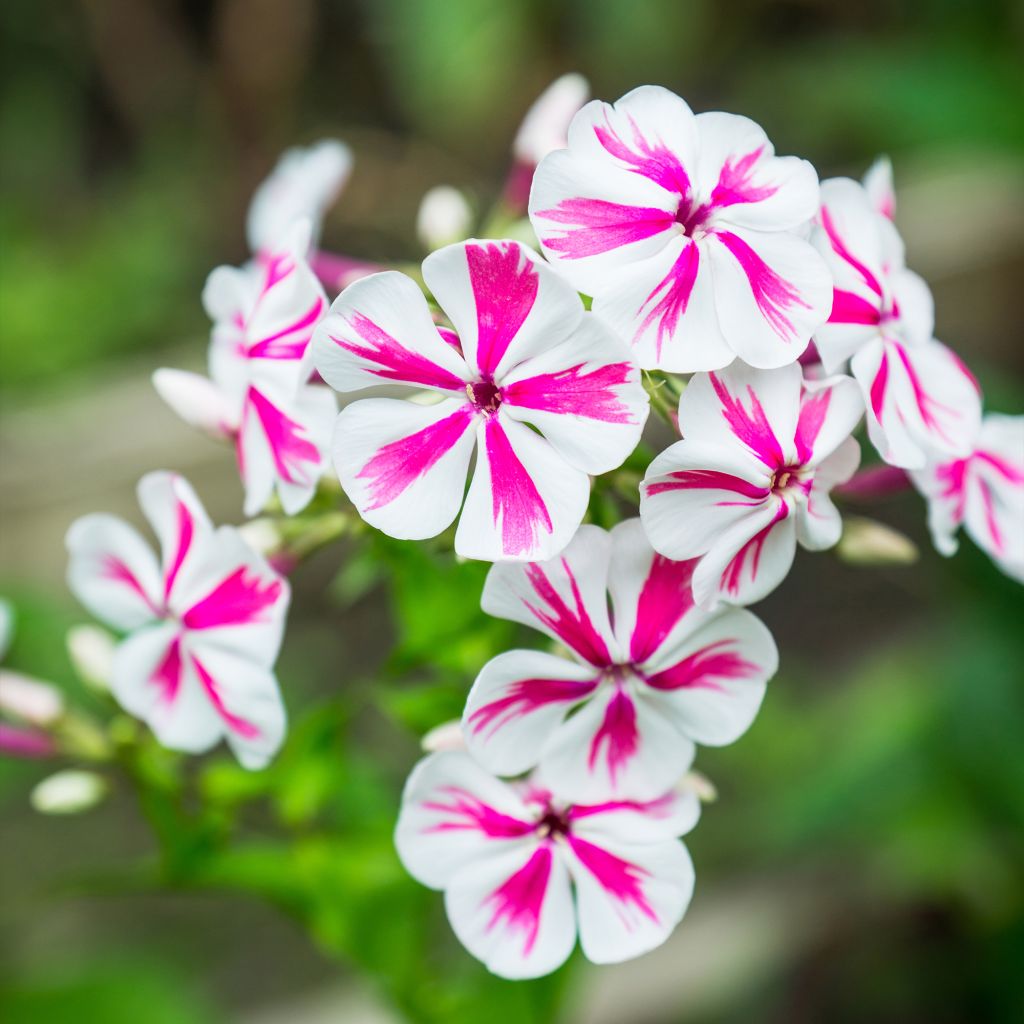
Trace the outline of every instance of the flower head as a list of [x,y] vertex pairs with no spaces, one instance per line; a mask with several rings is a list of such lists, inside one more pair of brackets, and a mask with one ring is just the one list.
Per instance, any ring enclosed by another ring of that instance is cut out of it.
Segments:
[[944,555],[952,555],[957,549],[956,533],[961,525],[976,544],[990,556],[1007,575],[1024,583],[1024,417],[989,414],[984,420],[973,450],[966,457],[949,460],[937,460],[910,474],[913,482],[929,502],[929,524],[936,548]]
[[95,616],[128,635],[115,652],[111,690],[124,709],[147,722],[164,746],[188,752],[204,752],[224,737],[244,767],[263,767],[279,747],[285,732],[285,713],[272,667],[280,645],[289,598],[289,586],[227,526],[215,529],[188,482],[172,473],[154,472],[141,479],[138,489],[139,503],[159,540],[162,554],[159,565],[140,534],[121,519],[99,513],[78,519],[67,533],[69,587]]
[[710,612],[695,607],[691,587],[694,562],[672,562],[652,550],[637,518],[607,531],[585,524],[559,558],[529,565],[494,565],[488,577],[481,604],[490,614],[529,624],[564,644],[574,660],[525,649],[499,655],[483,667],[468,697],[462,725],[469,750],[489,771],[512,776],[539,764],[537,779],[569,798],[592,803],[608,798],[653,799],[677,783],[692,762],[695,742],[719,746],[733,741],[750,726],[777,665],[777,651],[768,630],[750,612],[729,607]]
[[353,402],[339,415],[334,440],[334,460],[342,486],[365,520],[390,535],[411,540],[435,536],[451,524],[462,505],[470,459],[476,447],[476,466],[455,537],[455,550],[463,556],[488,560],[534,560],[550,557],[568,543],[583,517],[589,494],[589,474],[615,469],[637,445],[649,405],[630,351],[600,320],[585,311],[577,293],[520,243],[473,241],[438,250],[422,264],[425,281],[454,327],[437,327],[418,285],[402,274],[388,271],[353,283],[338,299],[314,336],[313,357],[321,376],[338,391],[349,392],[387,383],[417,388],[432,404],[377,397]]
[[327,310],[326,296],[304,258],[310,229],[307,222],[294,225],[283,244],[242,268],[220,267],[211,272],[203,292],[203,302],[214,324],[209,354],[209,378],[184,371],[163,369],[154,374],[154,385],[161,396],[182,418],[214,436],[233,439],[245,492],[245,514],[257,515],[276,490],[286,513],[295,514],[311,500],[324,466],[330,433],[337,409],[333,395],[321,386],[307,384],[311,369],[305,357],[314,328]]
[[343,188],[351,170],[352,158],[349,148],[337,140],[324,140],[306,148],[291,148],[283,154],[269,177],[256,190],[249,207],[246,229],[250,250],[257,255],[271,252],[297,221],[308,219],[312,227],[312,237],[306,241],[316,242],[323,216]]
[[590,805],[569,803],[532,779],[512,784],[493,777],[463,752],[447,752],[430,755],[415,768],[407,783],[395,837],[399,854],[407,870],[424,885],[444,891],[448,918],[461,943],[494,973],[509,978],[533,978],[552,972],[570,956],[578,933],[583,952],[594,963],[614,963],[637,956],[662,944],[687,910],[694,883],[693,863],[679,838],[697,823],[700,803],[692,792],[670,793],[648,802],[604,801]]
[[611,105],[593,100],[576,115],[569,130],[568,149],[550,154],[537,169],[530,201],[530,216],[545,253],[568,280],[594,299],[594,310],[607,318],[633,345],[641,367],[686,372],[721,368],[738,356],[755,367],[776,367],[796,361],[828,313],[831,283],[825,264],[800,234],[819,204],[817,174],[808,162],[792,157],[778,158],[761,127],[743,117],[718,112],[695,115],[681,98],[662,88],[645,85]]
[[835,281],[833,305],[829,320],[814,336],[826,372],[836,372],[850,360],[850,368],[864,395],[869,436],[886,462],[906,468],[922,468],[930,454],[963,455],[968,452],[980,425],[981,402],[977,384],[960,359],[950,350],[932,338],[934,315],[932,296],[923,280],[904,266],[904,245],[890,219],[878,210],[864,187],[849,179],[833,179],[822,183],[822,206],[812,239],[827,260]]
[[694,596],[700,605],[722,600],[743,605],[761,599],[781,582],[790,569],[797,541],[812,551],[833,546],[841,534],[841,518],[829,498],[830,488],[850,478],[859,463],[859,447],[850,435],[862,416],[863,405],[855,382],[846,376],[805,382],[798,365],[771,371],[753,370],[737,362],[722,372],[694,375],[679,403],[679,425],[683,437],[653,461],[641,486],[640,516],[654,549],[673,559],[700,558],[693,575]]

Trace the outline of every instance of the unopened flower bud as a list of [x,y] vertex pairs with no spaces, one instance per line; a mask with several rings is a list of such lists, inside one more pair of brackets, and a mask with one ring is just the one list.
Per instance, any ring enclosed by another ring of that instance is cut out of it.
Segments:
[[462,192],[450,186],[441,185],[431,189],[424,195],[418,211],[416,228],[418,237],[425,249],[431,251],[461,240],[470,233],[473,216],[469,203]]
[[95,690],[102,692],[109,692],[113,669],[113,659],[116,646],[115,638],[107,631],[100,627],[90,624],[74,626],[67,632],[66,643],[69,657],[76,672],[80,679]]
[[102,777],[91,771],[70,769],[58,772],[41,781],[32,791],[30,801],[35,810],[44,814],[75,814],[88,810],[98,804],[107,793],[107,783]]
[[443,751],[465,751],[466,747],[460,721],[456,719],[442,724],[432,729],[422,737],[421,744],[423,751],[430,753],[435,753]]
[[693,792],[702,803],[711,803],[717,800],[718,794],[716,787],[706,775],[696,770],[689,770],[678,783],[677,789],[681,792]]
[[44,728],[51,725],[62,716],[64,709],[63,697],[55,687],[19,673],[7,670],[0,670],[0,711],[29,724]]
[[895,529],[872,519],[847,516],[844,521],[843,532],[837,548],[838,556],[848,563],[860,565],[904,565],[914,563],[918,557],[918,550],[913,541]]
[[258,518],[249,521],[238,527],[238,532],[247,545],[258,553],[266,557],[278,551],[283,543],[283,539],[273,520],[269,518]]

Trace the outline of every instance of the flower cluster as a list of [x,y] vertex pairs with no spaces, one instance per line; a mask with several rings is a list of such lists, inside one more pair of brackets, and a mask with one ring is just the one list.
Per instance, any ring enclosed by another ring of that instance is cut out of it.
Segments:
[[[770,631],[747,608],[783,583],[799,546],[816,552],[838,544],[843,524],[833,497],[859,469],[859,424],[879,459],[909,476],[926,498],[936,547],[951,554],[959,525],[1010,575],[1024,580],[1024,418],[982,414],[980,388],[960,358],[933,337],[932,296],[905,264],[888,161],[877,162],[864,181],[819,179],[807,160],[777,156],[765,132],[748,118],[719,112],[697,114],[667,89],[645,85],[612,104],[586,100],[586,82],[567,75],[537,102],[522,126],[502,203],[504,238],[469,238],[470,205],[452,188],[431,191],[420,213],[420,235],[433,246],[418,277],[318,251],[320,218],[349,173],[348,151],[337,142],[287,154],[253,200],[249,221],[250,263],[212,272],[202,298],[213,323],[208,376],[159,370],[155,387],[185,419],[236,445],[248,516],[272,508],[294,516],[312,500],[329,455],[344,493],[361,520],[397,539],[445,538],[458,556],[492,562],[481,599],[484,612],[540,630],[556,649],[505,651],[483,665],[468,694],[458,736],[414,768],[403,797],[395,838],[402,862],[423,884],[443,891],[451,926],[470,952],[504,977],[534,977],[556,969],[579,943],[598,964],[631,958],[662,943],[687,910],[695,875],[681,837],[696,824],[700,806],[687,776],[698,746],[731,744],[752,724],[779,659]],[[71,588],[96,615],[128,634],[114,657],[112,693],[168,746],[195,753],[225,738],[245,766],[262,766],[282,742],[286,721],[273,670],[289,587],[232,527],[214,529],[185,481],[163,472],[142,479],[139,500],[163,547],[160,565],[130,526],[106,516],[85,517],[68,534]],[[639,513],[606,530],[586,521],[594,477],[612,473]],[[638,445],[653,401],[680,436],[653,459]],[[331,307],[323,290],[347,280]],[[540,252],[520,240],[532,229]]]

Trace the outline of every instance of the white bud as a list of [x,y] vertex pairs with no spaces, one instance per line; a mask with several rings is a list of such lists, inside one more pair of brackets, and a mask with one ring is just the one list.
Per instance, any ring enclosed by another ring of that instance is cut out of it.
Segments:
[[472,209],[463,193],[449,185],[440,185],[429,190],[422,199],[417,216],[416,230],[418,238],[426,250],[431,251],[466,238],[470,234],[473,218]]
[[569,73],[558,78],[542,93],[530,108],[521,124],[514,141],[513,152],[517,160],[524,164],[537,165],[548,153],[566,147],[568,127],[574,116],[587,101],[590,93],[589,84],[583,76],[577,73]]
[[30,802],[35,810],[44,814],[75,814],[90,809],[101,801],[107,792],[107,783],[102,777],[91,771],[79,770],[63,770],[48,777],[36,785],[30,796]]
[[445,751],[466,751],[466,746],[460,721],[456,719],[442,724],[432,729],[422,737],[421,744],[422,748],[425,752],[434,753]]
[[266,518],[258,518],[249,521],[238,527],[238,532],[247,545],[254,551],[264,556],[277,552],[282,544],[282,538],[273,520]]
[[868,518],[847,516],[844,520],[842,536],[837,547],[837,553],[842,560],[856,565],[904,565],[914,563],[918,558],[918,550],[913,541],[898,531],[884,524]]
[[0,670],[0,710],[24,722],[43,728],[50,726],[64,714],[64,701],[60,692],[51,685],[9,670]]
[[716,801],[718,797],[717,789],[707,776],[696,770],[690,770],[683,777],[677,785],[677,789],[681,792],[692,792],[703,803],[710,803]]
[[87,624],[73,627],[67,633],[66,644],[70,660],[77,674],[81,680],[98,691],[105,692],[109,691],[113,670],[113,660],[116,647],[116,639],[107,630],[95,625]]
[[0,661],[5,657],[10,645],[13,634],[14,626],[14,617],[13,610],[9,602],[4,599],[0,598]]

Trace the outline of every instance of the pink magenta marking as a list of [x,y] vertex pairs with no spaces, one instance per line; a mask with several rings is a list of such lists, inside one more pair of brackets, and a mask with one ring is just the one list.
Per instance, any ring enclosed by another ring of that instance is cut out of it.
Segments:
[[277,579],[263,580],[247,566],[240,566],[186,612],[182,620],[186,627],[197,630],[228,626],[245,625],[269,621],[265,614],[278,601],[284,585]]
[[190,511],[182,500],[178,499],[176,503],[176,515],[177,531],[175,552],[165,579],[165,589],[164,594],[165,600],[170,596],[174,583],[191,546],[194,533],[194,522]]
[[665,480],[646,484],[645,489],[648,496],[679,490],[701,489],[722,490],[729,491],[750,499],[750,502],[716,502],[718,506],[727,507],[743,505],[754,506],[770,494],[770,489],[750,482],[743,478],[720,471],[712,470],[687,470],[670,472]]
[[547,248],[569,259],[579,259],[593,256],[658,235],[673,226],[673,217],[669,212],[653,207],[638,207],[601,200],[581,197],[561,201],[556,208],[538,212],[538,216],[554,223],[568,226],[563,232],[545,236],[543,240]]
[[997,454],[983,450],[979,450],[974,453],[973,459],[989,466],[1011,483],[1024,484],[1024,464],[1020,467],[1015,466]]
[[670,792],[654,800],[648,801],[612,800],[590,805],[574,805],[567,811],[567,818],[569,823],[579,819],[607,813],[614,813],[622,811],[630,811],[658,819],[669,817],[673,812],[677,796]]
[[503,554],[512,556],[526,554],[536,548],[540,529],[550,534],[553,528],[547,508],[533,480],[515,453],[505,432],[497,418],[491,418],[485,424],[485,447],[490,470],[492,497],[492,517],[495,525],[501,524]]
[[741,400],[731,394],[722,380],[714,373],[709,373],[709,379],[722,406],[723,415],[732,431],[765,466],[774,469],[780,468],[785,462],[781,446],[769,422],[766,414],[753,388],[748,385],[747,391],[751,407],[749,413],[744,407]]
[[182,675],[182,663],[180,647],[181,640],[179,636],[175,636],[171,641],[163,657],[156,667],[151,677],[151,682],[155,683],[159,688],[161,700],[168,704],[173,703],[179,693]]
[[641,305],[639,312],[651,307],[634,335],[634,344],[638,342],[644,333],[653,323],[658,322],[655,342],[657,355],[660,359],[664,342],[674,337],[681,319],[685,314],[698,276],[700,261],[700,250],[694,242],[688,242],[674,262],[668,273],[651,292]]
[[347,339],[331,335],[331,340],[342,348],[358,357],[376,365],[367,368],[369,372],[384,379],[453,391],[461,391],[465,385],[462,379],[424,356],[407,348],[362,313],[354,312],[348,318],[347,323],[365,344],[361,345]]
[[287,483],[305,485],[312,483],[314,469],[320,465],[320,453],[314,444],[302,436],[306,431],[305,427],[288,416],[257,389],[251,385],[247,393],[241,435],[245,434],[245,420],[250,408],[255,410],[267,442],[279,478]]
[[488,932],[501,923],[511,932],[523,934],[523,956],[529,955],[535,945],[539,932],[541,912],[550,877],[552,864],[552,852],[549,843],[543,843],[534,852],[524,866],[486,898],[484,905],[493,905],[493,915],[487,925]]
[[624,766],[637,754],[639,746],[639,735],[636,724],[636,710],[633,701],[623,688],[619,686],[607,705],[602,723],[593,736],[588,756],[588,768],[593,771],[603,745],[607,748],[605,754],[612,786],[616,784],[617,776]]
[[694,606],[691,583],[696,560],[677,562],[655,554],[638,598],[635,623],[630,642],[630,658],[635,663],[644,662],[654,654],[674,627]]
[[[568,841],[577,858],[605,890],[623,907],[635,907],[645,917],[657,924],[659,920],[658,915],[648,901],[643,889],[643,881],[649,874],[646,870],[637,865],[616,856],[603,848],[570,833]],[[632,923],[623,917],[623,923],[629,931]]]
[[739,592],[742,574],[748,555],[751,559],[750,570],[751,581],[755,581],[759,570],[760,560],[765,542],[776,525],[789,515],[789,506],[785,501],[781,501],[772,521],[743,545],[727,566],[722,575],[722,584],[729,593],[735,595]]
[[477,315],[477,337],[476,364],[482,374],[493,375],[512,341],[523,325],[533,308],[539,288],[539,276],[533,263],[523,255],[519,247],[512,243],[489,243],[484,245],[467,245],[465,251]]
[[262,292],[257,301],[261,301],[266,293],[295,271],[297,265],[290,253],[284,252],[261,254],[259,256],[264,267],[265,274]]
[[217,684],[210,673],[194,654],[190,654],[191,660],[201,685],[218,715],[223,720],[230,730],[245,739],[256,739],[260,734],[259,728],[249,721],[231,712],[225,705]]
[[138,595],[155,614],[159,616],[160,612],[144,589],[142,585],[126,563],[114,555],[107,554],[102,557],[100,569],[100,575],[104,578],[125,584]]
[[853,270],[857,272],[868,287],[880,297],[883,295],[883,289],[876,276],[859,260],[850,253],[841,237],[829,210],[826,206],[822,206],[820,213],[822,225],[833,249],[839,257],[845,261]]
[[521,820],[497,810],[462,788],[455,786],[445,786],[439,790],[449,802],[441,800],[423,801],[423,809],[451,816],[451,820],[441,821],[424,829],[424,833],[439,833],[455,831],[480,831],[490,838],[517,838],[533,831],[534,823]]
[[736,644],[735,640],[726,639],[719,641],[697,651],[674,665],[646,678],[647,684],[656,690],[669,691],[684,689],[708,689],[721,691],[723,689],[716,680],[727,679],[746,679],[757,675],[760,670],[759,666],[743,658],[738,651],[728,649],[730,644]]
[[[248,357],[255,358],[292,360],[301,358],[307,347],[314,328],[322,316],[325,306],[324,300],[318,296],[315,302],[303,316],[288,326],[265,338],[260,339],[251,345],[248,351]],[[299,334],[298,338],[290,337]]]
[[996,516],[994,499],[990,486],[983,480],[979,479],[977,482],[985,516],[986,526],[996,553],[1003,554],[1005,547],[1005,542]]
[[951,407],[937,401],[926,390],[905,349],[898,343],[890,342],[908,377],[923,424],[947,443],[952,443],[952,440],[937,417],[937,413],[943,413],[952,418],[959,419],[959,414]]
[[872,325],[878,325],[881,320],[881,313],[878,307],[863,297],[853,292],[843,290],[836,288],[833,294],[833,304],[828,323]]
[[718,181],[711,195],[710,206],[715,209],[741,203],[755,203],[763,201],[777,193],[778,187],[766,184],[758,186],[753,183],[753,177],[758,163],[765,149],[761,146],[733,162],[733,158],[727,158],[720,173]]
[[585,606],[578,584],[567,560],[564,556],[560,559],[562,570],[568,579],[575,608],[571,610],[546,574],[541,564],[529,563],[524,568],[527,578],[536,594],[550,610],[546,611],[523,600],[524,604],[532,614],[573,650],[591,664],[600,667],[608,666],[611,661],[606,643],[594,625]]
[[357,479],[368,480],[369,497],[368,510],[378,509],[394,501],[414,483],[425,475],[462,437],[473,418],[472,408],[467,405],[460,408],[445,418],[417,432],[383,446],[370,458],[357,475]]
[[19,728],[0,722],[0,752],[14,757],[35,758],[44,758],[57,754],[57,748],[53,739],[48,735],[35,729]]
[[553,413],[578,416],[610,423],[627,424],[636,422],[628,406],[619,400],[615,389],[629,382],[633,367],[628,363],[606,364],[588,372],[583,372],[584,362],[566,369],[552,373],[542,374],[507,385],[502,392],[504,400],[513,405]]
[[438,326],[437,331],[442,340],[451,347],[462,357],[463,355],[460,338],[455,330],[444,326]]
[[603,148],[611,155],[626,164],[631,171],[648,178],[667,191],[675,193],[684,199],[689,196],[691,186],[688,174],[677,155],[667,148],[660,139],[653,143],[646,138],[632,117],[628,117],[632,133],[632,148],[613,128],[606,112],[604,126],[594,125],[594,132]]
[[814,393],[804,392],[795,435],[795,445],[799,464],[805,464],[813,458],[815,444],[825,420],[829,406],[832,392],[828,389]]
[[596,681],[586,681],[551,679],[526,679],[512,682],[505,689],[505,695],[479,708],[473,712],[468,721],[474,733],[480,733],[489,728],[492,735],[511,720],[528,715],[541,708],[557,703],[572,704],[577,703],[592,693],[597,685]]
[[765,319],[781,339],[788,342],[796,338],[796,330],[791,320],[783,312],[793,307],[812,308],[801,297],[798,290],[780,276],[742,239],[731,232],[714,232],[713,234],[736,259],[747,278],[755,301]]
[[888,382],[889,368],[887,352],[884,345],[878,369],[872,381],[869,396],[872,413],[881,424],[883,414]]

